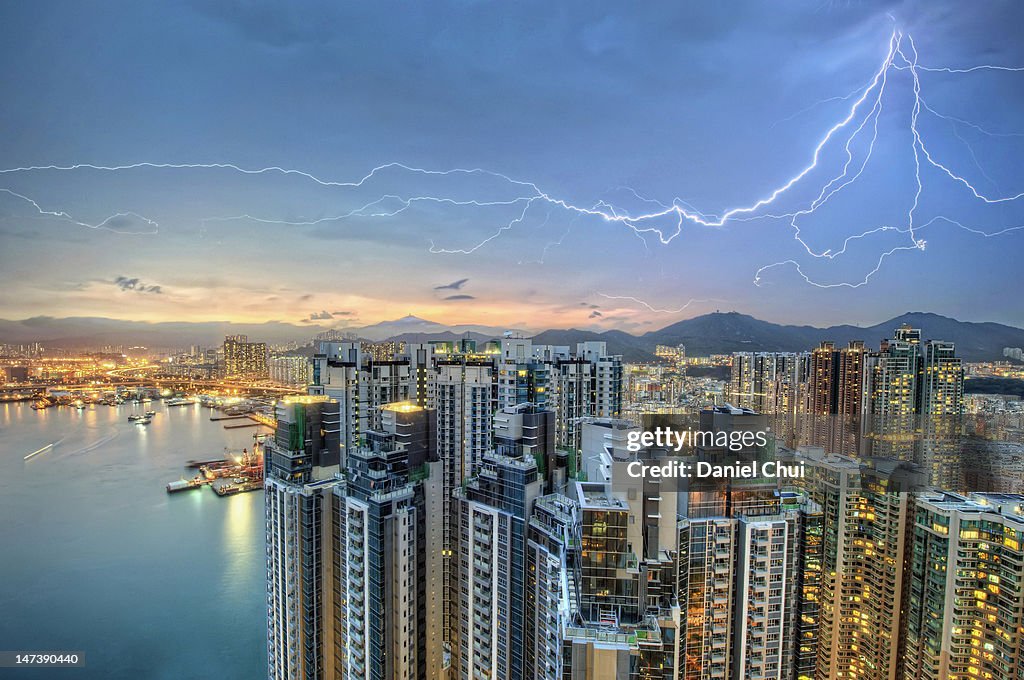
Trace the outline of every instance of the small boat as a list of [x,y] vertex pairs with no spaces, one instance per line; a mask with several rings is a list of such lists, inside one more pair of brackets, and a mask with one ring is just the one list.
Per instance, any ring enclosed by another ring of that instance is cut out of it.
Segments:
[[151,418],[156,415],[155,411],[150,410],[145,412],[145,416],[149,418]]
[[167,491],[168,493],[172,493],[199,488],[206,483],[198,478],[195,478],[191,480],[180,480],[171,482],[166,485]]
[[128,421],[131,422],[135,422],[141,420],[145,418],[145,416],[137,414],[132,414],[128,416]]
[[140,425],[147,425],[152,422],[150,417],[141,417],[134,420],[135,424]]

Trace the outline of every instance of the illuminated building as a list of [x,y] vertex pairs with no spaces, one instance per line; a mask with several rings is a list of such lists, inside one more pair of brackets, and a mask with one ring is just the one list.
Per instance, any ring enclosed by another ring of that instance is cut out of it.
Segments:
[[917,498],[913,526],[911,568],[908,595],[905,664],[905,677],[935,680],[978,678],[988,680],[1019,678],[1024,674],[1024,651],[1021,647],[1021,626],[1024,619],[1024,496],[992,494],[963,495],[946,492],[931,492]]
[[732,405],[766,414],[799,413],[806,410],[804,404],[807,398],[804,392],[810,364],[810,356],[806,353],[762,352],[738,352],[733,355],[728,400]]
[[681,370],[685,368],[686,360],[686,350],[685,345],[681,344],[675,346],[661,345],[656,345],[654,353],[656,357],[665,361],[677,368]]
[[906,572],[906,529],[914,501],[907,490],[914,488],[914,470],[896,461],[879,461],[872,469],[848,457],[826,454],[820,449],[807,448],[800,452],[806,459],[808,478],[804,480],[806,491],[822,510],[820,608],[816,679],[857,678],[863,680],[895,680],[899,677],[903,595]]
[[961,359],[956,357],[954,343],[929,340],[923,344],[919,379],[921,395],[919,402],[921,429],[922,462],[929,470],[931,484],[944,489],[962,489],[961,474],[963,458],[962,443],[962,417],[964,413],[964,372]]
[[811,435],[807,443],[824,446],[829,451],[849,455],[859,453],[859,423],[862,409],[865,349],[863,342],[855,340],[843,349],[837,350],[832,342],[824,342],[811,354],[812,366],[810,376],[810,401],[809,410],[812,420]]
[[223,344],[224,362],[224,372],[226,377],[262,378],[267,376],[267,347],[265,343],[250,343],[245,335],[226,336]]
[[838,402],[838,380],[839,358],[833,342],[825,341],[811,352],[811,390],[810,413],[817,415],[826,415],[835,413]]
[[362,342],[360,346],[363,355],[370,358],[375,362],[385,362],[394,360],[396,356],[405,352],[405,343],[393,341],[384,341],[380,342]]
[[312,377],[312,365],[311,360],[308,356],[285,355],[273,355],[268,362],[269,378],[278,384],[304,388],[309,385]]
[[864,422],[875,455],[887,457],[908,457],[912,455],[916,444],[911,436],[915,432],[919,399],[918,378],[920,358],[919,349],[920,332],[914,329],[902,328],[897,330],[894,342],[883,341],[879,352],[868,354],[865,358],[864,371],[864,393],[862,406],[864,413]]

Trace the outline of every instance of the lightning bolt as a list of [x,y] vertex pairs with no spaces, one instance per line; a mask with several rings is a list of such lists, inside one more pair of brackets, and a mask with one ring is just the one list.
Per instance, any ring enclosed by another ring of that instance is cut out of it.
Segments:
[[677,314],[684,311],[694,304],[710,302],[727,302],[726,300],[711,298],[698,299],[694,298],[689,299],[686,303],[677,309],[667,309],[657,308],[642,299],[633,296],[619,295],[612,295],[601,292],[597,292],[598,296],[611,300],[624,300],[633,302],[638,304],[653,312],[663,314]]
[[[27,196],[6,188],[0,188],[0,192],[14,197],[30,204],[40,216],[50,217],[69,222],[77,226],[94,230],[103,230],[126,235],[156,235],[159,231],[158,223],[135,212],[129,211],[115,213],[98,222],[92,223],[81,221],[62,210],[46,210],[35,200]],[[117,219],[124,217],[130,217],[135,218],[151,226],[152,230],[142,231],[120,230],[110,224]]]
[[[297,227],[307,227],[359,218],[393,218],[420,204],[433,204],[458,209],[513,208],[513,218],[498,224],[488,236],[464,247],[442,247],[430,238],[429,253],[451,255],[472,255],[528,221],[532,210],[538,203],[547,207],[542,228],[556,209],[573,215],[568,228],[559,239],[547,243],[538,261],[542,265],[549,249],[562,243],[578,220],[585,217],[628,228],[647,246],[652,235],[664,246],[681,236],[687,227],[720,228],[731,222],[741,223],[761,219],[788,219],[793,236],[810,258],[832,260],[846,253],[851,243],[883,232],[897,232],[907,241],[881,253],[875,265],[861,280],[826,283],[811,278],[796,260],[788,259],[763,266],[755,272],[754,285],[761,285],[762,274],[777,267],[793,267],[806,283],[821,288],[865,286],[888,258],[901,251],[923,251],[927,243],[916,232],[939,221],[986,238],[1016,232],[1024,225],[986,232],[941,215],[922,225],[916,225],[924,187],[922,167],[929,166],[966,190],[982,204],[1005,204],[1024,197],[1024,192],[995,195],[986,194],[932,150],[918,126],[922,111],[953,123],[955,136],[968,147],[975,166],[992,184],[971,147],[954,128],[965,125],[983,134],[995,137],[1024,136],[1020,133],[994,133],[969,121],[944,114],[929,105],[922,95],[922,74],[969,74],[982,71],[1024,73],[1024,67],[984,64],[967,67],[921,66],[912,36],[892,30],[881,63],[864,86],[845,95],[822,100],[778,122],[784,122],[826,102],[849,102],[844,114],[817,138],[804,165],[761,197],[714,213],[703,212],[677,197],[667,204],[626,188],[645,208],[635,213],[603,199],[587,207],[543,190],[535,183],[483,168],[429,169],[396,162],[381,164],[355,180],[346,181],[324,178],[310,171],[280,166],[252,168],[230,163],[167,163],[143,162],[115,165],[80,163],[69,165],[37,165],[0,169],[0,175],[86,171],[115,173],[140,170],[225,171],[243,175],[292,177],[331,189],[368,188],[389,173],[445,178],[470,176],[493,180],[511,192],[500,198],[458,198],[452,195],[385,193],[349,211],[314,219],[285,220],[245,214],[201,218],[203,223],[239,221]],[[839,248],[814,249],[803,236],[803,222],[863,176],[874,154],[887,91],[893,71],[909,74],[913,99],[908,121],[914,165],[914,190],[903,226],[880,225],[846,237]],[[825,152],[837,144],[842,150],[842,166],[823,181],[804,206],[778,212],[767,211],[823,167]],[[97,223],[82,222],[63,210],[48,210],[34,199],[5,187],[1,191],[30,204],[40,215],[57,218],[86,228],[118,231],[112,224],[117,217],[133,217],[151,226],[153,231],[120,233],[156,233],[159,224],[134,212],[119,212]],[[633,296],[612,296],[598,293],[609,299],[628,300],[657,313],[680,313],[694,303],[710,300],[691,300],[677,310],[661,309]],[[859,158],[854,146],[859,144],[865,147]]]

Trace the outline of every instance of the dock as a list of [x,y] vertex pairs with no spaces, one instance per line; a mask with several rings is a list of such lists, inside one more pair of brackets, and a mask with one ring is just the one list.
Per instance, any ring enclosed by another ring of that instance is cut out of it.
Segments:
[[210,421],[232,420],[248,418],[250,416],[247,414],[243,414],[241,415],[235,415],[213,416],[210,417]]
[[249,492],[258,490],[262,490],[264,486],[262,481],[250,481],[248,482],[215,486],[211,485],[217,495],[222,497],[235,494]]
[[167,493],[174,493],[182,491],[190,490],[199,488],[209,483],[209,482],[198,477],[191,480],[179,480],[170,482],[166,486]]

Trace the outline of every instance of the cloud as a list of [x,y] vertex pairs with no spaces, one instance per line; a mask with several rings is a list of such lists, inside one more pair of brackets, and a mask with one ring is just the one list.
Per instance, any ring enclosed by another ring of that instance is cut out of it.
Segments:
[[475,296],[464,294],[460,294],[458,295],[451,295],[444,298],[445,301],[459,301],[472,300],[476,299]]
[[354,312],[352,311],[335,311],[331,313],[335,316],[350,316],[354,314]]
[[599,305],[594,304],[585,302],[580,302],[579,305],[583,307],[586,307],[592,309],[598,309]]
[[123,291],[133,291],[141,293],[156,294],[162,294],[162,287],[159,285],[146,284],[137,277],[130,278],[125,276],[117,276],[111,283],[119,288]]
[[447,284],[435,286],[433,290],[460,290],[469,280],[468,278],[464,278],[452,282]]
[[602,315],[601,311],[593,310],[590,314],[588,318],[592,318],[601,317]]
[[308,319],[310,321],[324,320],[328,320],[333,318],[333,314],[324,310],[319,313],[312,313]]

